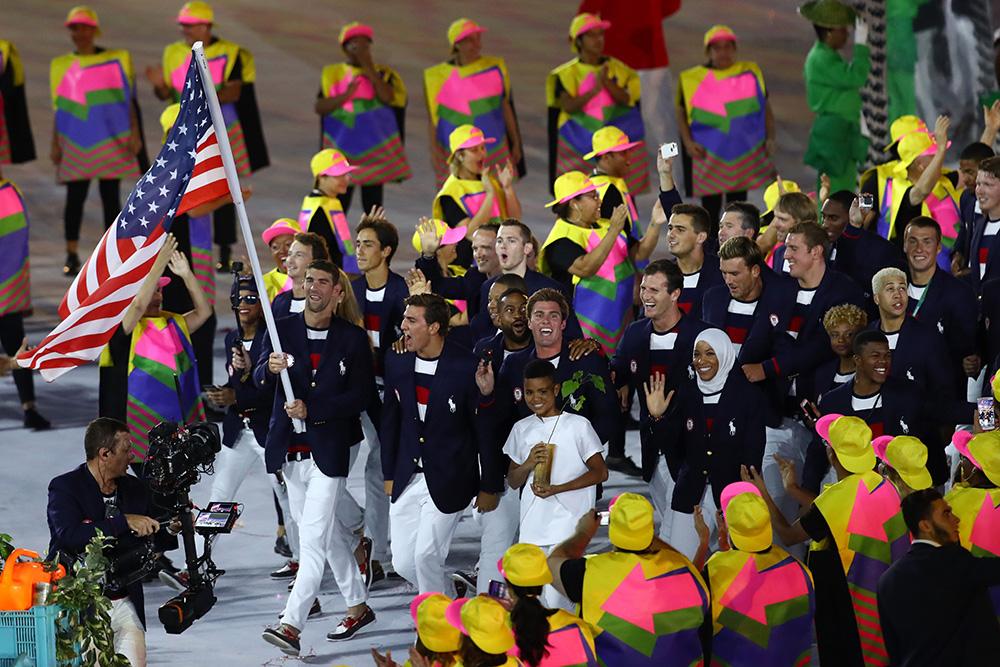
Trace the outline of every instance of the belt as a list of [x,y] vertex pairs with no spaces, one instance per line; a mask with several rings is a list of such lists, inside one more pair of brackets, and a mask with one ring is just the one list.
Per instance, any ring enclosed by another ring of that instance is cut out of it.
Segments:
[[287,453],[286,458],[287,462],[303,461],[304,460],[311,459],[311,452],[307,451],[302,451],[298,452],[291,452]]

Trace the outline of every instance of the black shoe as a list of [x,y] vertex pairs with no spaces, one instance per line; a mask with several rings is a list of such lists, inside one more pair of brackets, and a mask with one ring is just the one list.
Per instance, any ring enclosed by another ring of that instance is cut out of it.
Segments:
[[457,571],[451,574],[451,579],[453,580],[456,592],[456,597],[466,597],[466,593],[471,590],[474,595],[477,588],[477,574],[474,572]]
[[284,534],[276,538],[274,549],[275,553],[287,559],[291,559],[293,555],[286,537]]
[[278,647],[284,654],[292,656],[298,656],[300,652],[300,643],[298,635],[293,633],[288,626],[284,624],[280,624],[275,628],[266,628],[262,634],[262,638],[267,642]]
[[185,571],[170,572],[166,570],[160,570],[158,577],[162,583],[178,592],[183,592],[187,590],[189,586],[189,574]]
[[328,633],[326,637],[328,641],[336,641],[349,639],[363,627],[376,621],[376,617],[372,609],[366,606],[366,609],[362,616],[356,618],[347,616],[343,619],[332,632]]
[[642,477],[642,470],[627,456],[610,456],[606,458],[606,464],[609,470],[613,470],[633,477]]
[[372,540],[367,537],[362,537],[358,548],[362,551],[362,561],[358,566],[364,581],[366,589],[370,588],[373,580],[372,563]]
[[273,579],[293,579],[297,573],[299,565],[295,561],[289,560],[280,568],[270,573],[270,577]]
[[371,560],[371,582],[370,586],[387,579],[387,575],[382,567],[380,562],[376,560]]
[[226,273],[230,271],[231,261],[230,262],[231,254],[231,246],[225,245],[220,245],[219,250],[219,260],[216,264],[217,273]]
[[[316,598],[309,611],[306,618],[311,619],[319,616],[323,614],[320,601]],[[278,618],[280,622],[283,615],[279,613]]]
[[75,277],[78,273],[81,267],[81,262],[77,253],[73,252],[67,254],[66,260],[62,270],[64,275],[68,277]]
[[24,415],[23,424],[25,428],[29,428],[38,431],[43,430],[47,430],[51,428],[51,423],[46,419],[34,408],[30,408],[24,411]]

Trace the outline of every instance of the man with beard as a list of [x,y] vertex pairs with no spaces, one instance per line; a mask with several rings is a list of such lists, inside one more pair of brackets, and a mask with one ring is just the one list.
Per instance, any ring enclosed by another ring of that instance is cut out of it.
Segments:
[[[494,319],[499,331],[496,335],[479,339],[474,348],[474,354],[481,359],[488,359],[493,368],[495,374],[499,373],[503,361],[511,354],[529,347],[532,343],[532,334],[528,327],[526,304],[529,297],[525,290],[517,287],[505,288],[497,299]],[[503,282],[493,283],[503,288]]]
[[[629,399],[637,394],[643,396],[643,386],[658,374],[666,378],[666,392],[679,390],[690,382],[689,367],[695,336],[709,326],[695,317],[685,314],[679,305],[685,278],[676,264],[667,260],[656,260],[644,269],[639,294],[644,318],[630,324],[612,361],[614,381],[622,411],[628,410]],[[660,517],[660,535],[668,536],[671,525],[670,499],[673,493],[673,482],[662,455],[661,443],[653,442],[648,428],[649,416],[645,400],[639,400],[640,411],[641,475],[650,486],[650,493],[655,511]]]
[[[877,597],[879,615],[890,664],[911,667],[927,665],[968,666],[989,664],[1000,652],[1000,627],[987,593],[988,587],[1000,584],[1000,558],[975,558],[961,546],[959,539],[959,519],[935,488],[913,492],[901,501],[903,519],[914,538],[907,553],[893,564],[879,579]],[[927,601],[933,601],[934,613],[928,613]]]

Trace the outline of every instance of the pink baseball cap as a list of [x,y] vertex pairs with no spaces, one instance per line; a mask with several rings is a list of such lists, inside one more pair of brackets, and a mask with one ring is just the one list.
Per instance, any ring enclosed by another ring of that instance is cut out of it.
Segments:
[[262,238],[267,245],[276,237],[283,235],[289,235],[293,236],[303,231],[298,222],[290,218],[279,218],[263,231]]
[[158,287],[162,289],[171,283],[172,279],[168,276],[163,276],[158,279]]
[[894,436],[890,435],[883,435],[872,440],[872,446],[878,459],[886,462],[886,450],[889,443],[893,440]]
[[461,608],[471,599],[466,597],[459,597],[448,606],[445,612],[445,618],[450,624],[464,634],[468,636],[468,632],[464,626],[461,617]]
[[844,415],[833,413],[831,414],[824,415],[817,420],[815,428],[817,433],[824,442],[829,442],[829,431],[834,421],[835,421]]
[[339,34],[339,43],[342,45],[352,38],[359,36],[365,37],[373,41],[373,29],[368,25],[357,22],[352,22],[343,26]]
[[457,226],[459,227],[450,228],[442,234],[440,241],[439,240],[440,245],[446,245],[455,244],[466,238],[467,230],[467,226]]
[[722,491],[720,495],[721,510],[725,513],[730,501],[736,496],[745,493],[752,493],[758,496],[762,496],[758,488],[753,484],[749,482],[740,481],[728,484]]
[[982,467],[971,453],[969,449],[969,443],[974,436],[973,432],[961,430],[954,433],[951,440],[951,444],[958,450],[960,454],[966,458],[977,468],[982,469]]
[[447,36],[450,44],[453,48],[459,42],[475,34],[481,33],[487,30],[474,21],[464,17],[456,20],[451,23],[447,31]]
[[417,615],[418,609],[421,603],[428,598],[435,595],[439,595],[439,593],[429,592],[420,594],[413,598],[409,606],[410,614],[415,624],[417,621]]

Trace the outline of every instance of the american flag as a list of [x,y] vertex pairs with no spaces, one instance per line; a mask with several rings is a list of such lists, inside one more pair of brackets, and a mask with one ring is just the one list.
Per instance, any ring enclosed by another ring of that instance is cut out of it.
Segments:
[[154,163],[139,180],[122,210],[72,283],[59,308],[62,321],[32,350],[17,358],[21,366],[39,370],[45,380],[51,381],[67,371],[97,358],[117,327],[151,269],[175,216],[228,194],[225,172],[199,70],[192,56],[176,122]]

